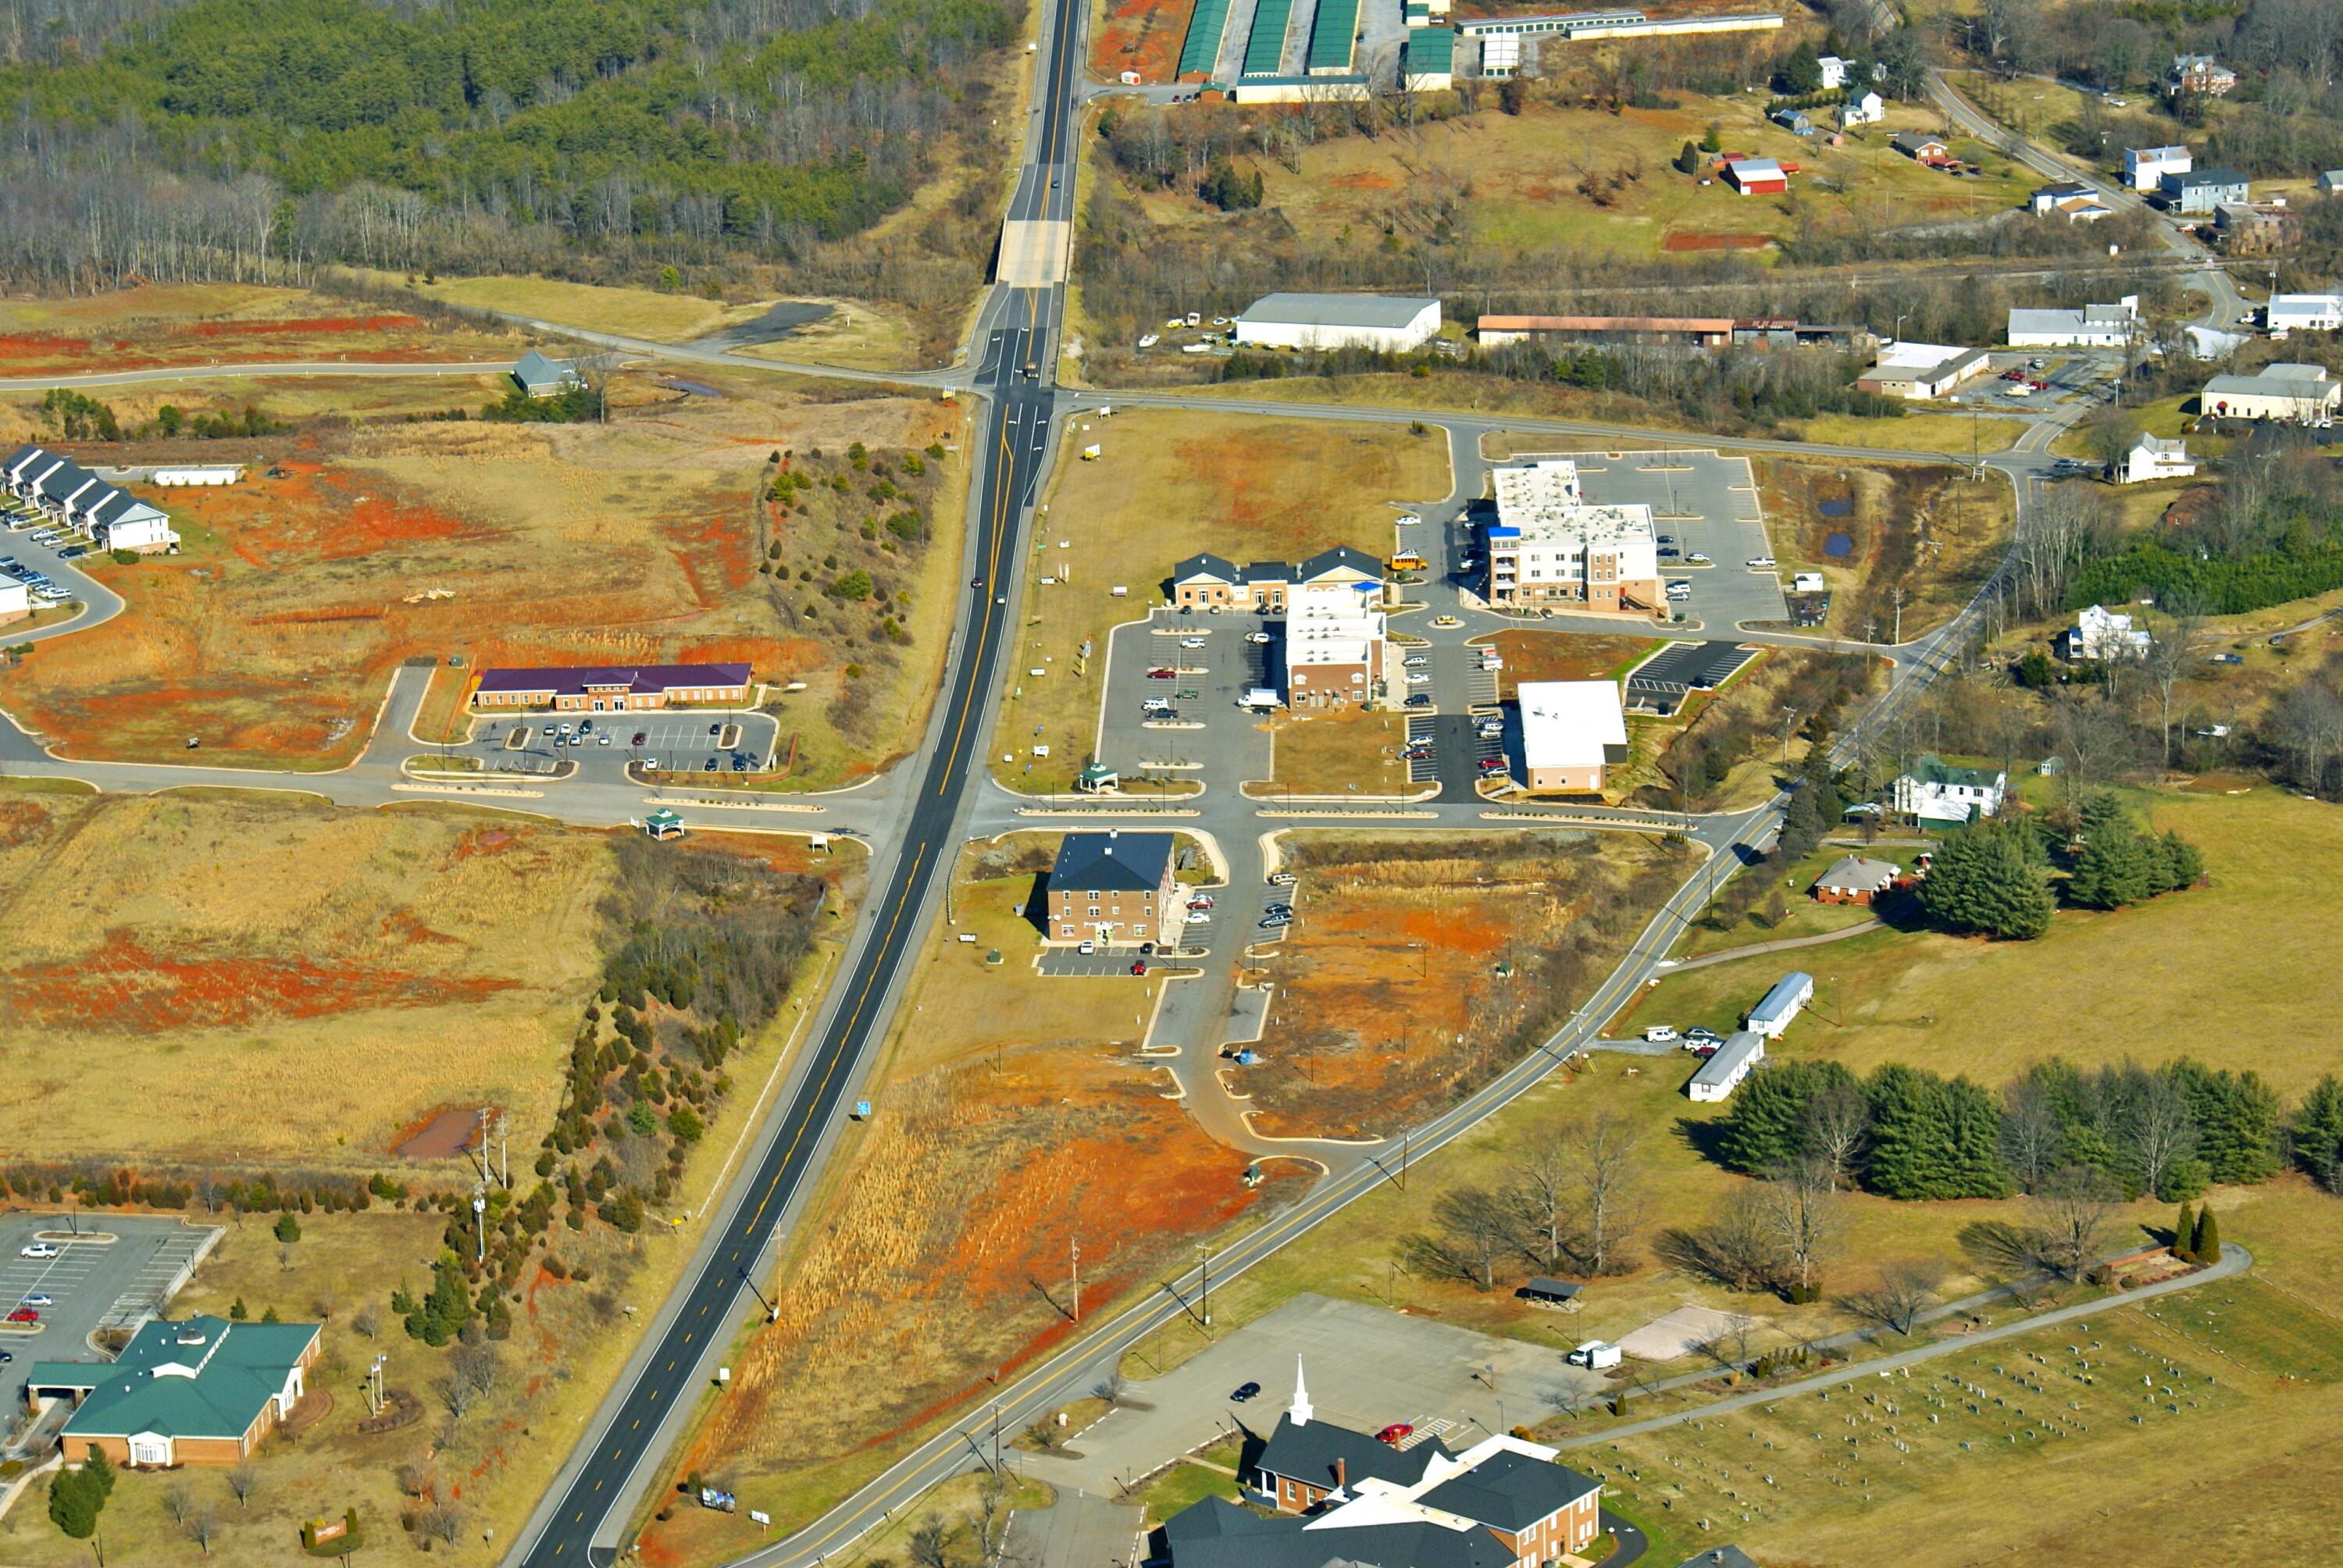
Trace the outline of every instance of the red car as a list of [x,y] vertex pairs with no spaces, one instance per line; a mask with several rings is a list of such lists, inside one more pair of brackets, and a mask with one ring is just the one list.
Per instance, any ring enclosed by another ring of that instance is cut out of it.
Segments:
[[1148,971],[1148,966],[1144,960],[1134,960],[1130,969],[1130,973],[1134,976],[1144,976]]
[[1376,1434],[1379,1441],[1394,1444],[1411,1435],[1413,1430],[1412,1423],[1397,1422],[1387,1426]]
[[1160,667],[1149,669],[1149,678],[1155,679],[1176,679],[1176,670],[1171,668]]
[[1499,758],[1486,758],[1480,759],[1478,765],[1479,770],[1484,774],[1503,771],[1507,767],[1506,761]]
[[36,1310],[27,1307],[20,1307],[7,1313],[6,1322],[13,1323],[30,1324],[39,1322],[40,1315]]

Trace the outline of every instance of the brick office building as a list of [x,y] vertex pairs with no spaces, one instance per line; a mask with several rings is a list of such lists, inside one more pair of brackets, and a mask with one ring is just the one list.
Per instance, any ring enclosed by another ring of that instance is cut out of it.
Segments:
[[1117,945],[1168,941],[1176,936],[1182,916],[1174,912],[1174,835],[1165,832],[1109,830],[1067,833],[1047,879],[1047,941],[1058,943],[1093,941]]
[[75,1402],[62,1433],[67,1453],[77,1457],[92,1443],[118,1465],[164,1467],[190,1463],[232,1465],[249,1456],[267,1432],[293,1411],[319,1360],[322,1336],[315,1324],[236,1322],[213,1316],[196,1316],[180,1322],[156,1321],[144,1325],[115,1362],[35,1362],[25,1381],[26,1398],[36,1407],[61,1397]]

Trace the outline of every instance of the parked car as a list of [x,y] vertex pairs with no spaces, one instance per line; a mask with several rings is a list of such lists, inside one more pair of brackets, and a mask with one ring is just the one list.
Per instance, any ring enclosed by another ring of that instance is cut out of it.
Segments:
[[1280,930],[1291,925],[1292,920],[1291,916],[1279,917],[1272,916],[1262,919],[1258,923],[1258,929],[1265,930]]
[[1710,557],[1703,552],[1695,551],[1689,554],[1683,558],[1689,564],[1712,564]]
[[722,733],[723,726],[721,722],[710,723],[708,729],[708,733],[711,736],[719,736]]
[[1673,1026],[1661,1024],[1648,1027],[1644,1032],[1642,1037],[1645,1041],[1654,1043],[1669,1043],[1676,1041],[1679,1038],[1678,1032]]
[[1247,1381],[1232,1392],[1231,1398],[1233,1402],[1247,1402],[1259,1395],[1262,1387],[1258,1382]]
[[1723,1043],[1723,1037],[1715,1031],[1704,1027],[1694,1027],[1684,1032],[1683,1039],[1688,1045],[1718,1044]]
[[1674,546],[1660,546],[1656,551],[1657,558],[1666,559],[1678,558],[1681,553]]
[[1246,634],[1244,640],[1251,644],[1261,645],[1270,643],[1271,638],[1267,633],[1256,630]]
[[1130,972],[1132,976],[1142,977],[1148,972],[1148,965],[1144,960],[1135,960],[1130,967]]
[[1745,559],[1745,565],[1753,569],[1774,569],[1777,564],[1775,558],[1769,556],[1760,556]]
[[646,731],[638,730],[633,734],[630,744],[639,747],[646,744],[648,739]]
[[1192,649],[1203,648],[1206,645],[1205,639],[1200,637],[1182,638],[1179,646],[1183,648]]
[[61,1249],[55,1244],[44,1241],[34,1241],[20,1248],[20,1258],[33,1260],[51,1260],[61,1256]]
[[1078,953],[1081,956],[1091,956],[1096,950],[1094,941],[1086,940],[1080,942],[1078,946]]
[[1403,661],[1403,668],[1412,669],[1427,668],[1430,662],[1428,657],[1418,655],[1404,658]]
[[660,759],[655,756],[644,759],[642,765],[646,770],[655,772],[660,770],[661,766]]
[[1405,698],[1403,706],[1410,708],[1430,708],[1435,699],[1428,693],[1417,692],[1411,694]]
[[1402,513],[1397,516],[1395,522],[1397,526],[1413,526],[1419,525],[1423,520],[1420,515],[1413,513]]
[[1426,685],[1431,682],[1432,678],[1428,673],[1421,671],[1411,671],[1406,674],[1405,678],[1406,684],[1413,686]]
[[1395,1422],[1387,1426],[1376,1434],[1378,1440],[1389,1443],[1395,1444],[1412,1435],[1413,1429],[1411,1422]]
[[85,556],[88,552],[88,547],[76,544],[60,550],[58,554],[61,559],[72,559]]
[[40,1313],[35,1310],[26,1307],[20,1307],[7,1313],[6,1320],[9,1323],[28,1324],[37,1323],[40,1320]]
[[1402,760],[1413,761],[1426,761],[1433,759],[1434,752],[1429,745],[1410,746],[1402,751]]
[[1484,775],[1506,771],[1507,764],[1504,759],[1499,757],[1481,758],[1477,763],[1478,770]]
[[22,1297],[19,1305],[32,1307],[46,1307],[54,1305],[53,1298],[48,1293],[35,1292]]

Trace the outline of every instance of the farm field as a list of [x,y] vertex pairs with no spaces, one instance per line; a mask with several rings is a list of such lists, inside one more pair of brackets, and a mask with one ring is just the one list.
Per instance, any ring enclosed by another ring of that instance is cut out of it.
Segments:
[[[2176,829],[2204,851],[2210,884],[2111,915],[2062,910],[2047,936],[2035,942],[1986,943],[1922,930],[1870,932],[1822,950],[1803,964],[1816,979],[1817,1010],[1836,1024],[1796,1030],[1779,1048],[1785,1056],[1837,1060],[1859,1074],[1889,1060],[1966,1075],[1994,1088],[2053,1052],[2087,1066],[2134,1058],[2149,1066],[2187,1054],[2211,1066],[2257,1070],[2283,1097],[2298,1098],[2333,1061],[2303,1047],[2327,1031],[2325,995],[2301,982],[2300,956],[2343,945],[2343,917],[2323,893],[2320,868],[2343,852],[2343,828],[2325,808],[2267,786],[2241,795],[2160,792],[2133,797],[2132,804],[2160,830]],[[1725,965],[1665,978],[1616,1029],[1657,1022],[1730,1028],[1767,983],[1740,965]],[[2285,940],[2273,940],[2272,910],[2285,910]]]
[[[783,737],[797,736],[800,788],[850,779],[911,743],[940,664],[959,546],[964,472],[946,445],[959,437],[951,409],[908,397],[832,401],[749,373],[729,373],[681,389],[651,374],[617,377],[608,425],[525,425],[412,418],[418,400],[463,404],[462,387],[349,384],[342,418],[323,413],[329,390],[260,382],[250,401],[291,429],[253,440],[243,483],[169,497],[183,554],[90,568],[129,604],[114,621],[48,646],[0,678],[0,695],[24,720],[80,755],[176,759],[186,735],[201,736],[208,757],[275,767],[336,767],[360,750],[394,666],[417,654],[478,664],[743,658],[764,683],[807,682],[783,703]],[[212,457],[216,442],[126,441],[113,460]],[[142,390],[109,401],[126,425],[151,420],[170,393]],[[781,465],[802,479],[782,503],[764,499]],[[459,693],[445,681],[430,721],[446,724]],[[860,571],[860,598],[833,591]]]
[[[1157,1266],[1186,1253],[1188,1242],[1283,1194],[1282,1182],[1245,1189],[1243,1159],[1205,1139],[1135,1049],[1163,982],[1160,976],[1045,979],[1032,966],[1039,936],[1023,910],[1055,848],[1050,836],[1021,835],[966,850],[956,871],[952,921],[938,930],[915,968],[871,1097],[875,1111],[834,1162],[779,1271],[778,1326],[754,1331],[734,1355],[731,1390],[708,1407],[676,1468],[697,1469],[788,1529],[885,1466],[900,1448],[998,1373],[1045,1352],[1071,1332],[1070,1244],[1080,1236],[1085,1315],[1135,1290],[1151,1289]],[[695,1563],[735,1557],[764,1535],[745,1518],[687,1509],[647,1524],[642,1551],[649,1563]]]
[[[1163,586],[1177,561],[1202,550],[1240,560],[1295,559],[1342,543],[1382,554],[1389,538],[1389,503],[1444,496],[1451,485],[1444,443],[1395,427],[1256,417],[1198,410],[1141,409],[1074,423],[1037,524],[1014,664],[1050,672],[1015,680],[995,731],[994,755],[1022,753],[1027,737],[1051,737],[1050,776],[1017,772],[1013,763],[996,763],[996,775],[1011,788],[1061,789],[1082,766],[1095,733],[1102,657],[1094,658],[1090,678],[1073,673],[1073,658],[1085,640],[1101,656],[1108,629],[1163,603]],[[1095,442],[1102,450],[1096,461],[1080,460],[1080,447]],[[1063,564],[1074,580],[1042,586]]]
[[146,285],[124,290],[64,298],[0,300],[0,377],[226,362],[370,360],[482,360],[518,357],[526,347],[517,333],[437,323],[377,304],[296,289],[225,284]]
[[[1765,95],[1711,98],[1684,95],[1677,108],[1605,111],[1534,101],[1517,116],[1484,111],[1363,136],[1337,136],[1301,149],[1298,171],[1271,158],[1253,161],[1267,183],[1262,207],[1279,214],[1305,236],[1331,240],[1340,233],[1428,232],[1444,217],[1470,245],[1521,251],[1550,246],[1643,258],[1669,253],[1761,246],[1803,231],[1978,218],[2019,204],[2034,182],[2001,154],[1956,137],[1954,154],[1983,163],[1985,176],[1961,179],[1921,166],[1888,147],[1896,130],[1942,128],[1928,108],[1891,104],[1885,122],[1850,133],[1846,146],[1834,149],[1764,120]],[[1701,140],[1712,121],[1732,154],[1777,157],[1800,166],[1787,196],[1738,196],[1720,177],[1708,186],[1670,166],[1685,142]],[[1200,238],[1218,219],[1185,191],[1138,192],[1122,193],[1164,230]]]
[[1690,849],[1638,835],[1556,832],[1462,837],[1290,835],[1286,862],[1305,882],[1295,925],[1263,964],[1276,998],[1259,1050],[1263,1062],[1234,1074],[1254,1106],[1253,1126],[1267,1136],[1387,1137],[1492,1076],[1561,1021],[1572,1000],[1593,987],[1665,893],[1694,864]]

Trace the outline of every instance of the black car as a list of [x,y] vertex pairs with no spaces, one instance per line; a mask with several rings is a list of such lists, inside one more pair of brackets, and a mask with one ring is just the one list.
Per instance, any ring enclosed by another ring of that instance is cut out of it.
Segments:
[[703,765],[703,771],[714,772],[719,770],[719,759],[713,756],[707,758]]
[[647,732],[639,730],[634,733],[631,740],[631,744],[638,747],[647,744]]
[[1434,700],[1431,694],[1419,692],[1411,694],[1404,699],[1404,706],[1408,708],[1427,708],[1432,706]]
[[1258,1382],[1248,1381],[1232,1392],[1231,1399],[1235,1402],[1242,1402],[1249,1401],[1261,1393],[1261,1386]]
[[72,559],[85,556],[88,552],[88,546],[74,545],[56,552],[61,559]]

